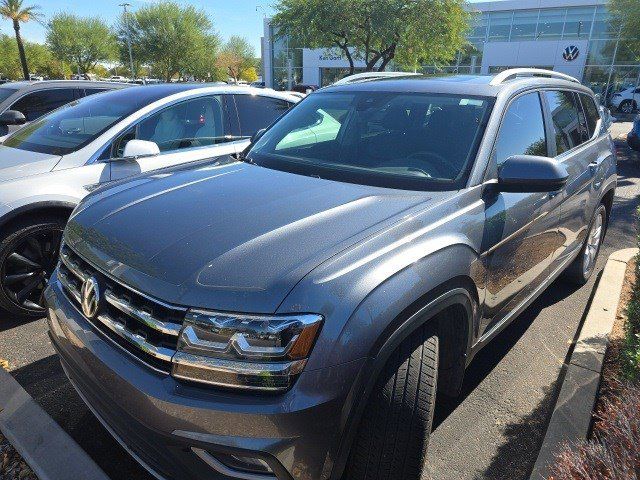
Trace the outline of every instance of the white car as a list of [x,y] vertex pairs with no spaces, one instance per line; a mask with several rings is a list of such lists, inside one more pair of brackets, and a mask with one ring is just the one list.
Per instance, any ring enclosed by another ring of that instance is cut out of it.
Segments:
[[6,138],[0,148],[0,306],[15,315],[34,316],[43,314],[41,294],[57,261],[62,231],[72,210],[87,193],[109,182],[163,167],[233,154],[244,150],[255,133],[268,126],[298,101],[297,97],[274,91],[247,87],[163,84],[126,88],[84,98],[66,105],[41,118]]
[[631,87],[612,95],[610,102],[611,106],[623,113],[628,114],[633,113],[637,108],[638,102],[640,102],[640,87]]

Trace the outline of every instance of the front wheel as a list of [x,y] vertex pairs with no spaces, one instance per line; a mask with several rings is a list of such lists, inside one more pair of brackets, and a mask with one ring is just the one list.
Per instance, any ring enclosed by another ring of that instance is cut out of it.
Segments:
[[607,212],[605,206],[601,204],[596,211],[589,227],[588,233],[579,255],[566,270],[564,276],[571,282],[578,285],[584,285],[589,279],[595,268],[598,254],[603,240],[607,222]]
[[619,105],[619,109],[621,113],[629,114],[633,113],[636,107],[635,102],[634,102],[630,100],[625,100]]
[[41,216],[22,220],[8,227],[0,238],[0,306],[11,314],[22,317],[38,317],[44,315],[44,308],[42,294],[48,283],[49,278],[57,263],[65,220],[54,216]]
[[425,472],[425,462],[429,437],[431,432],[436,393],[439,349],[438,337],[430,326],[424,326],[401,344],[388,361],[379,377],[368,401],[352,448],[344,479],[352,480],[419,480]]

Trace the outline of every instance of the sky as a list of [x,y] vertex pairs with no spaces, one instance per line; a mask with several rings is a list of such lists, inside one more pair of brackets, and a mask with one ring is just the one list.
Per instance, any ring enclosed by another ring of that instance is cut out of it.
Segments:
[[[239,35],[246,38],[255,49],[256,56],[260,55],[260,40],[263,33],[263,17],[271,15],[273,11],[271,6],[275,0],[176,0],[182,4],[189,4],[205,10],[213,21],[214,27],[224,40],[233,35]],[[82,16],[99,16],[109,24],[113,23],[123,8],[119,7],[125,0],[25,0],[24,5],[39,5],[45,21],[57,13],[66,11]],[[44,26],[36,22],[28,22],[22,26],[21,32],[26,40],[42,43],[45,41],[46,31]],[[1,20],[0,25],[0,32],[14,36],[12,24],[6,20]],[[131,9],[135,10],[155,0],[126,0],[131,5]]]
[[[246,38],[255,49],[256,56],[260,56],[260,41],[263,31],[263,16],[272,14],[273,10],[270,6],[275,0],[176,0],[181,4],[189,4],[206,11],[213,21],[215,29],[224,40],[235,34]],[[24,0],[25,5],[39,5],[45,21],[60,12],[69,12],[81,16],[99,16],[109,24],[113,24],[123,8],[118,6],[126,0]],[[21,26],[21,33],[26,40],[43,43],[47,32],[44,26],[35,22],[29,22]],[[3,19],[0,23],[0,32],[14,36],[11,22]],[[155,0],[127,0],[133,11]]]

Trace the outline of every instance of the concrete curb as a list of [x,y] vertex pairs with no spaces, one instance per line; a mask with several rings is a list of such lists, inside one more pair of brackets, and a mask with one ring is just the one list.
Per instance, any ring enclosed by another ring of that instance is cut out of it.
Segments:
[[612,329],[615,321],[627,264],[639,251],[635,248],[616,251],[610,255],[604,269],[566,369],[565,377],[540,450],[530,480],[546,479],[549,475],[549,466],[553,464],[556,455],[563,446],[587,438],[590,429],[593,411],[600,383],[604,357],[608,343],[608,336]]
[[72,479],[95,480],[109,480],[107,476],[59,425],[47,414],[41,408],[7,371],[0,368],[0,430],[18,452],[29,465],[40,480],[68,480]]

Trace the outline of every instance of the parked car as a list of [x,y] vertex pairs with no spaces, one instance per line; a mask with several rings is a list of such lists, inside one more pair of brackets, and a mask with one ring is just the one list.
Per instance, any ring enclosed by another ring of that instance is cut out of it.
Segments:
[[29,122],[33,121],[65,104],[86,96],[115,89],[122,88],[126,85],[103,82],[63,81],[20,81],[3,84],[0,88],[0,137],[17,130]]
[[632,130],[628,133],[627,138],[627,143],[630,148],[636,151],[640,151],[640,114],[634,120]]
[[297,84],[292,87],[292,91],[304,94],[307,94],[317,90],[319,88],[318,85],[304,84]]
[[616,159],[609,134],[602,127],[593,93],[574,79],[554,72],[506,71],[494,77],[393,78],[331,86],[311,94],[266,131],[256,134],[250,147],[239,157],[158,171],[93,193],[78,206],[65,231],[61,262],[45,293],[51,338],[70,381],[111,433],[158,478],[418,480],[423,474],[436,394],[456,395],[461,387],[466,364],[561,274],[581,285],[592,275],[609,218],[616,181]]
[[637,103],[640,98],[640,88],[636,87],[631,87],[616,93],[611,96],[611,106],[621,112],[626,114],[630,114],[637,110]]
[[37,316],[43,314],[41,294],[57,260],[60,237],[68,216],[81,198],[103,184],[139,173],[159,168],[237,152],[245,148],[250,137],[258,130],[267,126],[295,103],[298,98],[277,92],[240,87],[206,87],[183,84],[177,85],[165,84],[127,88],[82,99],[55,111],[8,137],[0,147],[0,306],[15,315]]

